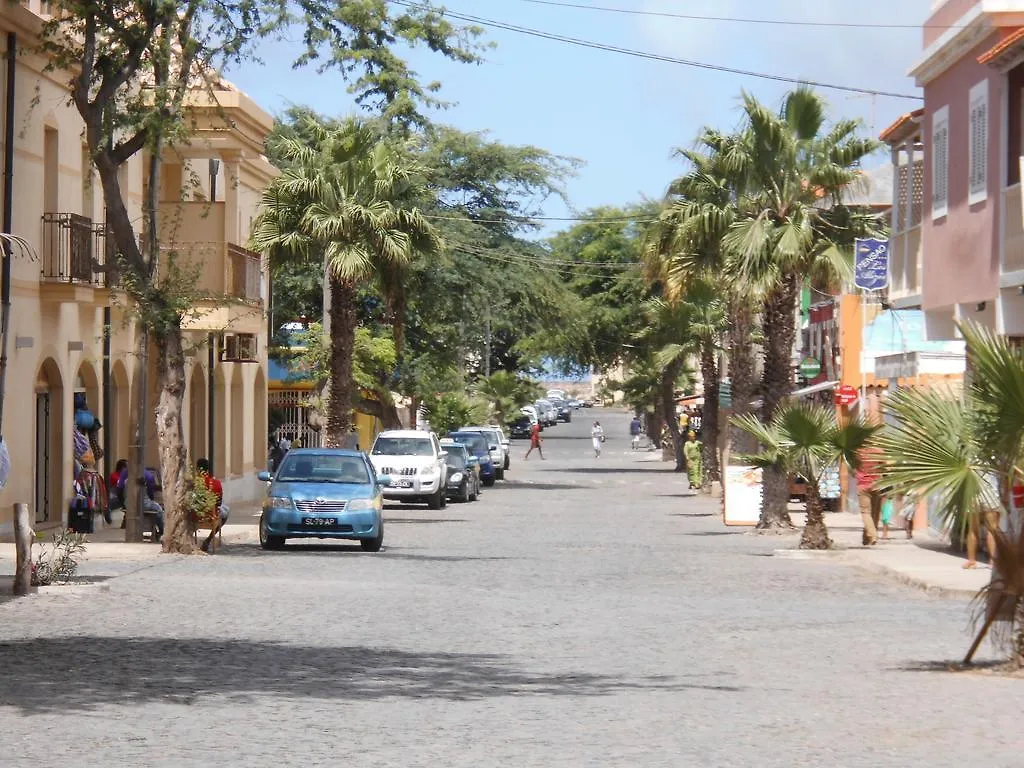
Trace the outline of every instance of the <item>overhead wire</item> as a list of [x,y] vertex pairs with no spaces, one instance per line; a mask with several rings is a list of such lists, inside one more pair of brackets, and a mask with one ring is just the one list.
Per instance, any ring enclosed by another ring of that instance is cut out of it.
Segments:
[[587,10],[636,16],[763,25],[856,29],[906,29],[919,30],[923,28],[940,29],[948,29],[963,28],[964,25],[892,23],[877,22],[816,21],[793,19],[773,19],[689,14],[676,12],[630,9],[554,0],[521,0],[527,3],[544,6]]
[[564,217],[550,216],[530,216],[510,215],[503,218],[479,218],[462,215],[422,214],[423,218],[438,220],[465,221],[473,223],[494,223],[503,224],[511,222],[528,223],[535,221],[611,223],[654,223],[658,219],[650,218],[639,218],[630,216],[610,217],[568,216]]
[[[500,29],[586,48],[618,53],[634,57],[719,72],[798,85],[805,85],[824,89],[909,100],[922,101],[923,96],[829,83],[706,63],[577,38],[444,9],[440,13],[451,18],[469,23]],[[412,9],[418,8],[419,4],[402,0],[390,0],[393,4]]]

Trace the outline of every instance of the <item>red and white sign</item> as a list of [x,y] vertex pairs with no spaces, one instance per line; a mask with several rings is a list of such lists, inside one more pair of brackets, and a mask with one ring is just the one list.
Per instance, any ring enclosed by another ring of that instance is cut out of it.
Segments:
[[858,390],[854,387],[850,385],[842,385],[836,390],[835,397],[835,401],[837,405],[844,406],[848,406],[854,403],[858,400],[859,396]]

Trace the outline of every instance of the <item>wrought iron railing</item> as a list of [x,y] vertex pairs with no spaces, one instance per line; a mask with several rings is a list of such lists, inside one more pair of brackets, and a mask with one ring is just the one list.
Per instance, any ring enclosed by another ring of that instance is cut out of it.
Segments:
[[103,285],[103,273],[94,269],[94,257],[97,252],[96,241],[97,232],[90,218],[75,213],[44,213],[42,219],[43,234],[42,241],[42,261],[41,278],[46,281]]
[[227,243],[227,251],[230,262],[231,282],[230,287],[232,296],[251,302],[259,302],[262,297],[262,259],[259,254],[232,243]]

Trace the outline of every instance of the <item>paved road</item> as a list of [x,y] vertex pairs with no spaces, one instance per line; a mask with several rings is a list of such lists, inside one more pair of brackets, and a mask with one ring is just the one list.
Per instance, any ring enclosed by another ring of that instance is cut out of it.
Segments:
[[[77,768],[124,766],[601,766],[1020,766],[1024,760],[1018,724],[1022,682],[936,671],[966,649],[966,603],[924,596],[828,563],[794,561],[769,556],[780,542],[722,528],[711,501],[689,497],[680,477],[629,452],[625,414],[584,410],[573,424],[546,430],[547,461],[513,459],[511,481],[486,491],[481,501],[436,512],[396,508],[388,511],[386,551],[373,556],[348,547],[292,546],[278,554],[236,544],[215,557],[173,558],[108,582],[111,590],[48,595],[0,604],[0,766],[68,765]],[[595,413],[610,434],[602,458],[594,460],[586,436]]]

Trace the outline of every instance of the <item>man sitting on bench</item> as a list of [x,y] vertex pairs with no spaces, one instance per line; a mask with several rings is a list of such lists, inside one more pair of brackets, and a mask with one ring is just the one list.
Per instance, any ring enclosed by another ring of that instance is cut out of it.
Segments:
[[213,476],[209,461],[205,458],[200,458],[196,465],[197,472],[203,480],[206,487],[216,498],[216,507],[207,511],[207,520],[213,520],[210,533],[201,546],[202,551],[208,552],[215,536],[220,533],[229,516],[229,509],[223,505],[223,488],[221,482]]

